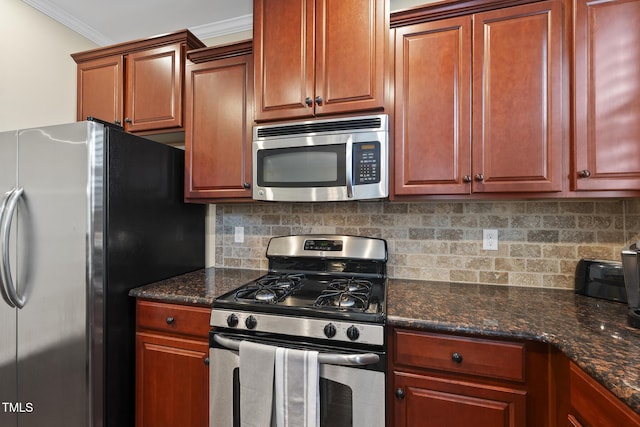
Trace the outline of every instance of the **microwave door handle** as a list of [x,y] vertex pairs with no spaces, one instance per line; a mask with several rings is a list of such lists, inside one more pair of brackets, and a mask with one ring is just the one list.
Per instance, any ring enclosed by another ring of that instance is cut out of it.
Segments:
[[[351,354],[318,353],[318,364],[328,364],[342,366],[364,366],[378,363],[380,359],[379,355],[371,353]],[[223,337],[217,334],[213,336],[214,341],[220,345],[230,350],[239,351],[240,341]]]
[[346,180],[347,198],[353,198],[353,136],[351,135],[347,138],[346,145]]
[[7,194],[6,203],[3,201],[2,207],[3,212],[2,219],[0,223],[0,244],[2,247],[2,258],[0,261],[0,274],[3,290],[12,306],[20,308],[24,308],[25,298],[18,295],[18,292],[13,283],[11,275],[10,267],[9,244],[11,223],[16,209],[18,199],[23,195],[23,188],[19,188],[13,190]]

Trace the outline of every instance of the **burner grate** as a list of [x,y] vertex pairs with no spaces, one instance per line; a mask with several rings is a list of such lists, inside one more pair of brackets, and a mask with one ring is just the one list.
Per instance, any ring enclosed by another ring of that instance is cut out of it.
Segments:
[[314,304],[314,306],[365,312],[368,309],[373,286],[371,282],[367,280],[354,278],[338,278],[331,281],[325,290],[321,292]]
[[294,292],[302,285],[302,282],[305,278],[305,274],[298,274],[267,275],[237,290],[234,297],[236,301],[253,302],[259,303],[274,304],[279,302]]

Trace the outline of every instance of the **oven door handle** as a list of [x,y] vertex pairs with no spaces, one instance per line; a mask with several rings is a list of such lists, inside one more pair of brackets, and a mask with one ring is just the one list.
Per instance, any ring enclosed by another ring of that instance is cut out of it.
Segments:
[[[378,363],[380,359],[379,355],[372,353],[349,354],[329,353],[319,353],[318,358],[318,364],[328,364],[342,366],[363,366]],[[232,339],[226,338],[220,335],[214,335],[213,338],[216,343],[228,349],[238,351],[240,345],[240,341]]]

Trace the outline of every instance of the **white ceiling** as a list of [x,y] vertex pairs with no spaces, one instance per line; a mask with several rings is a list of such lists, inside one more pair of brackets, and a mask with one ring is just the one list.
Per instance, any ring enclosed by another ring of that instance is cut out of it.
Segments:
[[[104,46],[168,33],[187,28],[202,40],[222,36],[252,29],[253,0],[21,0],[99,45]],[[390,0],[390,10],[399,10],[440,0]]]
[[101,46],[163,34],[186,28],[190,30],[201,40],[252,29],[252,0],[37,0],[23,0],[23,1]]

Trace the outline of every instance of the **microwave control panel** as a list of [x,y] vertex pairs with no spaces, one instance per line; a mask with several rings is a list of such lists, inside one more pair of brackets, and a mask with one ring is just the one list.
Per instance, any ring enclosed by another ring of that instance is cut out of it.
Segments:
[[369,184],[375,184],[380,182],[380,143],[376,141],[371,142],[357,143],[353,143],[354,178],[353,176],[354,185]]

